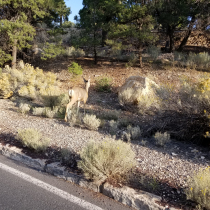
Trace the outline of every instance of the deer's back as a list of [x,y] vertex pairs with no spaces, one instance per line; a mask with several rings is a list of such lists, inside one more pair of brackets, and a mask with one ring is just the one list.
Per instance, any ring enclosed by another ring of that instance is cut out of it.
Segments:
[[78,101],[79,100],[81,100],[84,101],[82,100],[86,101],[88,97],[88,94],[86,90],[82,88],[76,87],[75,86],[72,90],[75,92],[73,93],[72,97],[76,97]]

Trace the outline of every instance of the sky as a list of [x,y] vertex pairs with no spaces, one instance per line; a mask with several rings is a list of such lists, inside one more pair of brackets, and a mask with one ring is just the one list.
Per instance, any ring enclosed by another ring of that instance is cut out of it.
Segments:
[[83,0],[65,0],[66,5],[71,8],[71,12],[72,12],[69,17],[69,21],[74,22],[75,24],[74,17],[76,15],[78,15],[79,10],[82,9],[83,5],[82,4]]

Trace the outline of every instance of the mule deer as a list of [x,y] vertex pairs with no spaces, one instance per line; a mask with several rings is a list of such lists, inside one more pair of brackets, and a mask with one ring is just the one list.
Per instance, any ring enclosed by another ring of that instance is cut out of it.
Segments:
[[75,104],[77,101],[77,114],[78,114],[80,103],[82,100],[84,103],[84,113],[85,111],[85,105],[88,98],[88,90],[90,86],[90,79],[86,80],[83,77],[83,79],[85,83],[86,88],[85,89],[77,87],[73,87],[73,88],[69,90],[69,98],[70,100],[66,107],[65,120],[67,123],[68,109],[71,108],[72,108],[73,104]]

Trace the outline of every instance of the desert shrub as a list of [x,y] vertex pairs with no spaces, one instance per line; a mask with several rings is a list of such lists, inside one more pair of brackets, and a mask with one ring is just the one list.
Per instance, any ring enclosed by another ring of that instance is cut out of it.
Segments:
[[161,52],[160,48],[157,47],[153,45],[152,45],[148,47],[147,51],[150,56],[153,60],[156,60],[161,53]]
[[201,53],[197,54],[190,52],[188,57],[187,58],[187,64],[190,65],[191,68],[193,63],[194,66],[192,67],[203,68],[208,68],[210,65],[210,55],[206,52]]
[[58,93],[56,91],[53,95],[53,93],[52,91],[50,95],[43,95],[42,98],[42,104],[43,102],[44,106],[49,107],[52,109],[54,108],[52,107],[59,106],[60,106],[67,103],[68,101],[68,96],[67,98],[65,94],[58,95],[54,95],[54,94]]
[[87,113],[83,119],[83,123],[84,121],[85,126],[91,130],[98,130],[98,128],[100,125],[100,120],[95,117],[97,116],[93,115],[89,115]]
[[42,134],[37,130],[32,128],[28,128],[28,129],[19,130],[17,136],[17,137],[23,144],[24,145],[29,148],[33,149],[38,152],[46,150],[50,143],[50,139],[47,138],[42,136]]
[[111,91],[112,79],[108,77],[103,77],[98,79],[94,82],[96,83],[95,89],[100,92],[109,92]]
[[108,53],[104,50],[99,50],[101,51],[97,51],[97,55],[103,57],[105,57],[107,54]]
[[186,66],[187,66],[194,69],[197,68],[208,68],[210,65],[210,55],[206,52],[201,53],[197,54],[190,52],[189,55],[185,54],[186,53],[174,52],[174,60],[178,62],[179,65],[183,67]]
[[119,126],[123,127],[127,127],[128,125],[132,123],[132,120],[126,117],[127,118],[121,118],[119,121]]
[[120,112],[117,110],[107,110],[99,114],[99,118],[107,120],[116,120],[114,121],[118,120],[119,116],[120,116]]
[[23,114],[28,113],[30,110],[30,105],[25,103],[20,103],[19,108],[20,112]]
[[56,75],[50,72],[44,74],[42,70],[38,68],[34,69],[34,67],[29,64],[22,65],[23,68],[16,69],[12,69],[8,66],[3,69],[3,73],[0,76],[0,94],[4,97],[11,95],[14,93],[20,95],[18,96],[22,96],[33,99],[40,95],[52,95],[51,92],[52,92],[57,95],[60,93],[59,83],[58,83]]
[[118,129],[118,124],[120,124],[116,121],[112,120],[108,122],[109,128],[109,130],[110,134],[115,135],[117,133]]
[[193,175],[191,179],[189,181],[189,186],[186,191],[187,197],[187,198],[197,202],[201,207],[208,209],[210,209],[210,167],[206,167],[208,168],[201,170],[197,173]]
[[75,152],[70,148],[62,148],[61,150],[61,154],[62,162],[65,164],[69,165],[70,167],[74,167],[78,164],[77,163],[75,159],[76,155],[77,156]]
[[127,58],[123,59],[128,61],[128,63],[126,63],[126,67],[131,67],[135,65],[138,61],[138,56],[134,53],[133,52],[131,53],[127,56]]
[[170,134],[169,134],[166,132],[162,133],[158,132],[156,132],[154,136],[154,137],[156,141],[156,145],[164,147],[162,146],[166,146],[164,145],[170,141]]
[[142,132],[139,126],[135,126],[133,127],[130,125],[128,125],[127,128],[128,133],[130,133],[131,139],[134,140],[140,137],[142,133]]
[[78,49],[80,48],[76,49],[72,46],[73,47],[68,47],[66,50],[66,54],[71,57],[78,58],[76,57],[81,57],[85,56],[85,51],[84,53],[83,49]]
[[37,116],[41,116],[45,115],[45,107],[34,107],[32,113],[33,115]]
[[58,111],[58,107],[53,107],[53,109],[52,109],[49,107],[45,107],[45,116],[49,118],[53,118],[57,116]]
[[69,72],[73,74],[75,76],[82,75],[83,71],[82,67],[79,65],[77,64],[79,63],[73,62],[72,62],[70,67],[68,68]]
[[78,166],[83,171],[86,178],[90,179],[103,181],[110,177],[115,178],[121,175],[125,175],[128,171],[136,165],[135,154],[132,150],[130,145],[120,140],[116,141],[112,139],[106,139],[102,142],[90,142],[87,146],[83,148],[80,154],[81,158],[81,161],[79,161]]

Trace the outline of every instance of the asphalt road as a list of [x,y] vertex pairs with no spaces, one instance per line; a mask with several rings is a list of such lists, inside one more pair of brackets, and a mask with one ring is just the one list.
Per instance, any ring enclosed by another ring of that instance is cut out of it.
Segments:
[[35,170],[27,167],[15,161],[8,159],[0,154],[0,210],[68,210],[80,210],[84,209],[99,210],[103,209],[106,210],[130,210],[132,209],[107,197],[99,193],[96,193],[52,176]]

